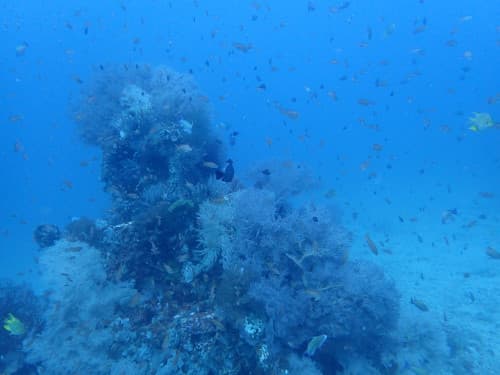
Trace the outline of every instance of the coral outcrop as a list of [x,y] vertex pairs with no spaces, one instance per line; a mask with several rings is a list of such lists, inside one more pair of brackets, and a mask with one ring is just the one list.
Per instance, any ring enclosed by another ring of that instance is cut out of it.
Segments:
[[[212,133],[206,100],[197,90],[190,77],[161,67],[138,66],[134,69],[105,69],[89,88],[76,114],[82,139],[99,147],[103,152],[102,181],[113,199],[108,217],[93,222],[83,219],[68,225],[64,239],[41,251],[40,265],[47,288],[43,329],[24,343],[29,360],[50,374],[84,373],[103,374],[302,374],[339,373],[351,358],[361,358],[374,368],[383,369],[394,347],[391,335],[399,318],[399,296],[392,281],[388,280],[379,267],[368,262],[352,261],[348,258],[351,235],[341,224],[336,210],[294,199],[296,195],[313,188],[317,183],[306,168],[294,163],[272,163],[250,176],[247,186],[237,181],[215,180],[216,172],[225,158],[223,146]],[[312,345],[310,340],[321,338],[321,344]]]

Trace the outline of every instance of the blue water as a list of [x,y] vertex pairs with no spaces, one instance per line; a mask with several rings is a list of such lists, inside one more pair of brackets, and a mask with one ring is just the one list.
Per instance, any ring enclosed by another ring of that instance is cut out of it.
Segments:
[[[104,218],[112,202],[101,181],[101,150],[80,140],[72,114],[82,92],[102,65],[165,65],[181,73],[190,73],[210,102],[212,124],[226,145],[225,154],[235,161],[236,178],[246,182],[247,171],[260,161],[279,159],[307,165],[320,181],[320,187],[303,199],[335,204],[343,225],[354,235],[350,258],[374,261],[393,279],[402,297],[402,319],[437,321],[475,296],[469,309],[452,317],[447,333],[466,325],[474,337],[475,349],[461,353],[470,366],[446,367],[454,358],[435,360],[443,368],[410,365],[396,373],[457,373],[492,374],[500,367],[500,341],[490,341],[500,316],[498,306],[499,261],[485,254],[487,247],[500,251],[500,135],[498,125],[476,132],[468,130],[474,112],[489,113],[497,124],[500,120],[500,5],[493,0],[471,1],[340,2],[322,1],[118,1],[81,3],[55,0],[50,2],[0,1],[0,85],[0,159],[1,164],[0,207],[0,276],[39,287],[38,248],[32,233],[38,224],[51,223],[62,227],[76,217]],[[363,237],[367,232],[383,250],[374,257]],[[425,315],[408,301],[417,296],[432,307]],[[448,224],[441,224],[443,211],[457,208],[458,216]],[[238,131],[234,145],[228,144],[229,132]],[[235,42],[250,46],[247,52],[234,47]],[[336,190],[334,198],[325,199],[325,191]],[[15,51],[25,43],[22,53]],[[462,274],[471,273],[471,281]]]

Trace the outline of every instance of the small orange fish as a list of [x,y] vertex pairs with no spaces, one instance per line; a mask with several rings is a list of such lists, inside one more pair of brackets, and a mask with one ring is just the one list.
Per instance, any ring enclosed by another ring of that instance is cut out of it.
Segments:
[[345,264],[349,259],[349,254],[350,254],[348,249],[346,249],[348,248],[344,249],[341,260],[341,264]]
[[249,51],[253,48],[253,46],[252,44],[248,44],[237,42],[235,42],[232,44],[234,48],[240,51],[245,53]]
[[324,197],[330,199],[335,197],[336,195],[336,190],[332,188],[333,189],[328,190],[324,195]]
[[219,197],[215,197],[211,199],[210,198],[210,202],[217,205],[223,205],[229,202],[229,199],[225,196],[217,196]]
[[142,299],[142,295],[138,292],[136,292],[132,297],[130,301],[129,302],[129,307],[136,307],[140,303]]
[[306,289],[303,291],[315,300],[315,301],[319,301],[321,298],[321,293],[319,290],[315,289]]
[[16,56],[23,56],[25,53],[28,46],[29,45],[25,42],[17,46],[16,46],[15,50],[16,52]]
[[424,312],[429,311],[429,309],[428,307],[423,301],[412,297],[410,300],[410,303],[417,307],[420,310]]
[[472,60],[473,55],[471,51],[466,51],[463,53],[463,57],[468,60]]
[[175,270],[169,265],[167,263],[163,263],[163,267],[166,273],[170,275],[175,274]]
[[497,100],[497,98],[492,96],[490,96],[489,98],[488,96],[487,103],[490,104],[496,104]]
[[468,229],[473,227],[477,224],[477,220],[472,220],[467,223],[468,224],[463,225],[464,228],[468,228]]
[[445,125],[441,125],[439,129],[440,129],[440,131],[446,134],[451,132],[452,129],[448,125],[444,124]]
[[364,171],[369,167],[370,163],[370,161],[366,160],[368,161],[363,161],[365,162],[361,163],[360,168],[363,172]]
[[215,327],[217,330],[221,331],[225,331],[226,329],[223,323],[218,320],[214,318],[213,317],[210,321]]
[[15,123],[23,120],[24,118],[24,116],[22,115],[12,115],[10,116],[9,117],[9,121],[13,123]]
[[23,152],[25,150],[24,146],[20,141],[16,141],[14,144],[14,152]]
[[280,113],[293,120],[295,120],[299,118],[300,114],[299,112],[288,109],[287,109],[280,107],[279,109]]
[[410,49],[410,53],[418,55],[422,55],[421,56],[425,54],[425,50],[421,48],[415,48],[411,50]]
[[417,27],[413,30],[413,34],[418,34],[424,32],[426,29],[427,28],[425,24],[423,25],[421,25]]
[[218,165],[216,163],[209,161],[204,161],[202,165],[207,168],[212,169],[218,169]]
[[192,151],[192,147],[188,144],[181,144],[176,146],[176,150],[183,153],[187,153]]
[[479,196],[483,198],[488,199],[494,198],[494,194],[492,192],[488,192],[484,191],[483,192],[479,192]]
[[333,101],[337,101],[338,99],[337,95],[335,91],[330,91],[329,90],[328,95]]
[[366,106],[374,105],[376,103],[368,99],[364,98],[359,98],[357,102],[359,105]]
[[486,254],[491,258],[494,259],[500,259],[500,252],[495,249],[494,248],[489,246],[486,250]]
[[162,341],[161,348],[164,352],[165,351],[168,349],[170,340],[169,339],[169,334],[167,333]]

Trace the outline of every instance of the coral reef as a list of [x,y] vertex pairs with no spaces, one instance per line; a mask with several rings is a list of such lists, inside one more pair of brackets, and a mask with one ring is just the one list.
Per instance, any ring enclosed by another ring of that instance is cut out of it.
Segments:
[[[399,315],[399,296],[394,285],[375,264],[348,260],[351,234],[342,226],[334,209],[295,199],[297,195],[315,187],[317,182],[303,165],[287,162],[274,162],[263,165],[251,173],[246,187],[237,179],[215,179],[225,157],[222,146],[212,133],[206,100],[197,90],[190,77],[162,67],[136,66],[136,69],[106,68],[89,88],[76,114],[82,139],[100,147],[103,153],[102,180],[112,199],[112,206],[105,218],[94,221],[84,218],[73,221],[66,228],[63,239],[41,250],[40,267],[47,290],[43,329],[23,342],[29,361],[47,373],[144,374],[338,374],[355,358],[383,371],[395,347],[391,334],[396,328]],[[322,337],[321,344],[308,349],[312,338]]]

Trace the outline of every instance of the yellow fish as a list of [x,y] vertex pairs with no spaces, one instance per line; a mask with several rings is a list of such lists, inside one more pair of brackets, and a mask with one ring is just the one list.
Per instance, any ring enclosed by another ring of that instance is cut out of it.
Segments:
[[11,335],[15,335],[17,336],[22,335],[26,332],[26,328],[23,322],[21,321],[11,313],[9,313],[7,318],[5,318],[4,323],[4,329],[8,331]]
[[494,121],[492,117],[489,113],[480,113],[474,112],[472,117],[469,118],[469,124],[471,125],[468,129],[474,132],[476,132],[481,131],[494,126],[495,125]]

